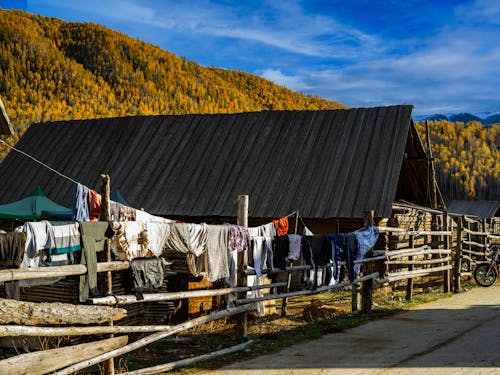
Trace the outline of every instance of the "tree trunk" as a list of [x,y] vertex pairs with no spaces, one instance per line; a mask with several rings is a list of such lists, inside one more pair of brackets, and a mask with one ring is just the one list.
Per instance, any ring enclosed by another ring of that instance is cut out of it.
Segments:
[[107,322],[111,319],[116,320],[120,320],[126,316],[126,309],[103,306],[95,306],[77,305],[62,303],[38,303],[28,302],[6,299],[0,299],[0,324],[42,325],[51,324],[94,324]]

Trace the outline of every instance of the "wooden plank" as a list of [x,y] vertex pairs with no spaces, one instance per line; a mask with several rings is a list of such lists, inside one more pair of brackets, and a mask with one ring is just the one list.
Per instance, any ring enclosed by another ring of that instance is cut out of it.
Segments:
[[451,257],[447,257],[445,258],[434,259],[426,260],[405,260],[387,261],[386,264],[405,265],[427,265],[432,264],[443,263],[447,262],[451,260]]
[[430,249],[414,251],[418,249],[404,249],[406,250],[391,251],[387,252],[387,257],[388,259],[399,258],[410,256],[422,255],[433,254],[451,254],[451,250],[449,249]]
[[167,325],[156,325],[134,326],[108,326],[72,327],[43,327],[19,325],[0,325],[0,337],[23,336],[41,337],[42,336],[58,337],[67,336],[98,335],[105,334],[132,333],[148,333],[162,331],[170,329],[173,326]]
[[107,305],[109,306],[118,304],[122,305],[139,303],[150,302],[170,301],[189,298],[206,297],[225,295],[233,293],[239,293],[262,289],[266,289],[272,287],[285,286],[286,282],[279,282],[270,284],[251,286],[253,287],[240,287],[205,290],[197,290],[178,292],[158,293],[142,294],[143,299],[139,299],[134,295],[118,295],[90,298],[87,302],[97,305]]
[[464,232],[471,235],[482,236],[487,236],[490,235],[486,232],[474,231],[467,228],[463,228],[463,232]]
[[[56,278],[86,274],[87,270],[85,265],[75,264],[76,265],[71,265],[47,267],[43,267],[22,269],[8,269],[0,270],[0,282],[23,280],[27,280],[39,278]],[[127,269],[131,266],[128,261],[112,261],[110,262],[103,262],[97,263],[97,272],[117,271]]]
[[391,233],[395,233],[398,235],[414,235],[418,236],[431,235],[439,236],[440,235],[450,236],[454,233],[451,231],[423,231],[407,230],[402,228],[394,227],[378,226],[379,233],[385,233],[383,232]]
[[437,267],[427,269],[410,271],[412,272],[411,273],[407,271],[404,272],[390,273],[387,276],[388,282],[392,282],[400,280],[407,279],[411,277],[419,277],[426,276],[433,273],[440,272],[444,271],[445,270],[453,268],[450,264],[445,266]]
[[85,274],[87,270],[85,265],[81,265],[72,265],[48,267],[31,268],[23,269],[8,269],[0,270],[0,282],[12,281],[19,280],[26,280],[40,278],[57,278],[74,275],[78,275]]
[[23,354],[0,361],[0,366],[2,374],[7,375],[16,375],[23,374],[38,375],[46,374],[71,365],[75,363],[89,359],[118,348],[122,347],[128,343],[128,336],[121,336],[119,337],[71,346],[28,353]]
[[472,241],[467,240],[463,240],[462,243],[467,245],[477,247],[486,248],[489,246],[486,244],[484,244]]
[[312,295],[322,293],[328,291],[345,287],[351,285],[357,284],[366,280],[370,278],[376,279],[380,273],[376,272],[375,273],[368,275],[362,277],[357,279],[352,283],[348,282],[344,282],[336,284],[332,286],[325,286],[319,287],[314,290],[305,290],[293,292],[278,294],[271,295],[255,298],[250,298],[239,299],[235,302],[240,305],[244,305],[250,303],[264,301],[277,299],[285,297],[291,297],[307,295]]

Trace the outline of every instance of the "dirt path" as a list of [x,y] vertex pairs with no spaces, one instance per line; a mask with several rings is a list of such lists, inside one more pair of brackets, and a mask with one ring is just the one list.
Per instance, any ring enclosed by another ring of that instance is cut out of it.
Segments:
[[500,283],[490,288],[475,288],[468,292],[418,306],[409,311],[371,322],[344,332],[324,336],[320,339],[292,346],[277,353],[226,366],[216,371],[204,372],[204,374],[257,374],[261,375],[288,374],[382,374],[386,375],[403,374],[500,374]]

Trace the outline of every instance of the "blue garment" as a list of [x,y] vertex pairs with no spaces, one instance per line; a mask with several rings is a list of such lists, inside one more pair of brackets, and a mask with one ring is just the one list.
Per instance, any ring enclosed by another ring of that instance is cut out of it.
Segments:
[[344,254],[345,240],[345,234],[328,234],[328,240],[330,241],[332,249],[333,276],[337,283],[340,281],[340,267],[339,263],[343,258]]
[[[353,232],[356,238],[358,250],[356,256],[356,260],[363,260],[366,254],[376,243],[378,239],[378,232],[377,227],[371,226],[362,231]],[[353,269],[355,274],[358,275],[360,271],[360,264],[356,264]]]
[[88,188],[78,182],[75,197],[73,202],[72,211],[72,221],[76,221],[83,222],[89,221],[88,193]]

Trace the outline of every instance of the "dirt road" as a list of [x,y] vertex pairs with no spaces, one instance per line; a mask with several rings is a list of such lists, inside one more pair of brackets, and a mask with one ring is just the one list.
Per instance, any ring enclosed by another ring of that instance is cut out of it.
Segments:
[[320,339],[292,346],[277,353],[226,366],[216,371],[206,372],[212,374],[253,374],[266,375],[285,374],[294,375],[301,374],[382,374],[386,375],[405,374],[500,374],[500,283],[490,288],[475,288],[468,292],[418,306],[409,311],[371,322],[344,332],[326,335]]

